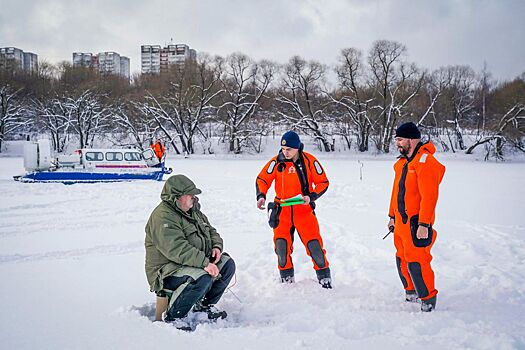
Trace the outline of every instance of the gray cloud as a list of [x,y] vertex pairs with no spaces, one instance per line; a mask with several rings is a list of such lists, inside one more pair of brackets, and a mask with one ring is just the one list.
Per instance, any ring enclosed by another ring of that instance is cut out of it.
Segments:
[[339,51],[345,47],[356,47],[366,52],[374,41],[380,39],[397,40],[407,46],[409,59],[426,68],[432,68],[452,64],[468,64],[478,71],[486,60],[495,77],[509,79],[525,71],[525,47],[522,43],[525,32],[525,22],[521,17],[525,10],[525,0],[442,0],[438,1],[380,0],[373,1],[357,0],[320,1],[310,0],[270,0],[266,1],[230,0],[152,0],[148,1],[128,0],[83,1],[59,0],[0,0],[0,46],[15,46],[38,54],[40,58],[55,62],[71,59],[72,51],[98,52],[103,51],[115,51],[132,59],[132,71],[140,71],[140,44],[167,44],[172,37],[175,43],[186,43],[197,50],[222,55],[240,51],[258,59],[267,58],[283,63],[296,54],[328,64],[335,63]]

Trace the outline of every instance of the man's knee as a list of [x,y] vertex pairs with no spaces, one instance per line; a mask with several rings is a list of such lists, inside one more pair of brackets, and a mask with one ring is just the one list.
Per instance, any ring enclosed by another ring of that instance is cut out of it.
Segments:
[[278,238],[275,242],[275,253],[277,254],[278,258],[278,263],[281,268],[283,268],[286,266],[287,260],[288,251],[287,242],[286,240],[282,238]]
[[317,266],[322,269],[326,267],[327,264],[325,259],[324,252],[319,241],[320,240],[315,239],[310,241],[307,244],[307,248],[312,258]]
[[210,286],[212,282],[212,276],[208,274],[204,274],[206,275],[203,275],[198,278],[191,283],[190,284],[197,288],[202,288],[204,289]]
[[230,257],[226,263],[224,265],[220,271],[220,273],[223,277],[224,278],[230,278],[235,273],[236,269],[236,265],[234,260]]

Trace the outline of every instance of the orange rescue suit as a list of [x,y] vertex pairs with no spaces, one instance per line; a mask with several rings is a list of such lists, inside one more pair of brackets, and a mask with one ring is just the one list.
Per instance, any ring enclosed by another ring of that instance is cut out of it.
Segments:
[[162,144],[161,142],[157,142],[153,144],[152,143],[151,147],[154,151],[156,156],[159,160],[160,161],[162,161],[162,158],[165,152],[165,148]]
[[[431,267],[432,256],[430,251],[435,241],[438,232],[433,228],[435,217],[435,210],[438,198],[439,187],[445,172],[445,167],[434,158],[435,146],[429,142],[424,144],[418,143],[411,158],[401,157],[394,165],[395,176],[390,203],[389,216],[395,220],[394,237],[394,242],[396,249],[396,261],[399,275],[406,291],[416,291],[420,299],[425,300],[432,298],[438,294],[434,284],[434,273]],[[427,239],[418,239],[416,233],[419,225],[427,227],[429,234]]]
[[293,234],[296,229],[308,254],[311,258],[319,279],[329,276],[329,263],[326,257],[326,252],[323,247],[323,241],[320,234],[319,225],[314,210],[315,206],[314,201],[327,191],[329,184],[325,171],[317,159],[311,154],[300,151],[298,161],[287,160],[281,152],[267,163],[258,175],[256,181],[256,191],[257,199],[264,198],[273,182],[276,194],[274,201],[279,204],[284,199],[290,198],[300,194],[309,196],[311,200],[311,205],[302,204],[282,207],[277,206],[278,210],[278,224],[273,228],[275,251],[278,257],[278,266],[282,277],[286,277],[286,270],[293,277],[293,262],[291,256],[293,249]]

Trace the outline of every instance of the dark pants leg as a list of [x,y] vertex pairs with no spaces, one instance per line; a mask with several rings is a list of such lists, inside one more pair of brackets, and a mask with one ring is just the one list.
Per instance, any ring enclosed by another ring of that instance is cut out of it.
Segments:
[[[209,275],[203,275],[187,285],[177,298],[167,313],[167,319],[181,318],[186,316],[196,302],[202,299],[203,297],[212,285],[212,277]],[[191,277],[187,276],[185,277],[168,277],[164,279],[164,287],[168,289],[175,289]]]
[[220,299],[231,280],[236,270],[236,266],[234,261],[231,257],[224,265],[220,271],[221,277],[213,282],[210,289],[204,297],[202,304],[205,305],[213,305],[217,303]]

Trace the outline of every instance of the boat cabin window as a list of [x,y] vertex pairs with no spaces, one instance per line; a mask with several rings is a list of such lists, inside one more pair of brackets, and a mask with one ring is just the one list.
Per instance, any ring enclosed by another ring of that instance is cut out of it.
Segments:
[[104,159],[103,153],[101,152],[87,152],[86,151],[85,156],[86,161],[103,161]]
[[141,161],[142,159],[141,154],[136,152],[128,152],[124,153],[124,159],[127,161]]
[[123,159],[123,154],[120,152],[106,152],[106,160],[109,161],[122,161]]

